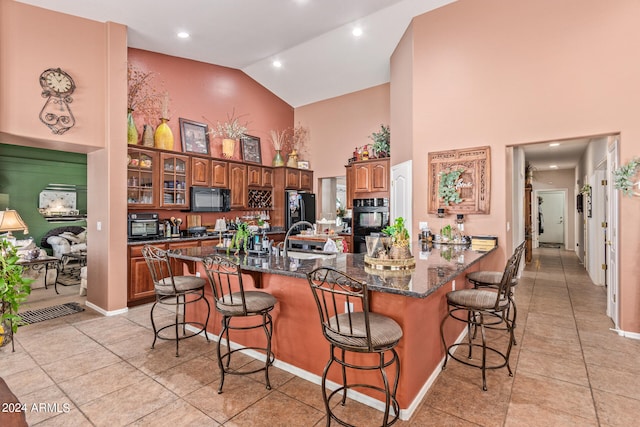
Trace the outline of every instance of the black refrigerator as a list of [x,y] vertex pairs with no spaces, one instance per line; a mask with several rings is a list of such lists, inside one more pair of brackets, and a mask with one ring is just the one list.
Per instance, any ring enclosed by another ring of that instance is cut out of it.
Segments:
[[[316,218],[316,201],[314,193],[292,190],[285,190],[285,197],[286,204],[285,209],[285,230],[289,229],[291,225],[299,221],[307,221],[312,224],[315,224]],[[308,227],[301,227],[302,230]]]

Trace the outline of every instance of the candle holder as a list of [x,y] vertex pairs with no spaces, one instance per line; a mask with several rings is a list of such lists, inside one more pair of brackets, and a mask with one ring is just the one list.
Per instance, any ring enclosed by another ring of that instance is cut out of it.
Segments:
[[437,214],[438,218],[444,218],[445,214],[445,212],[444,208],[438,208],[437,210]]

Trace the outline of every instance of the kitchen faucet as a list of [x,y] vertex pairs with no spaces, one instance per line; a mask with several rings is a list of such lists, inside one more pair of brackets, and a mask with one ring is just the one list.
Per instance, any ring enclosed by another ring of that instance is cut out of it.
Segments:
[[313,224],[307,221],[302,220],[304,221],[299,221],[291,225],[285,236],[284,243],[284,256],[286,259],[288,252],[288,243],[289,237],[294,228],[295,228],[300,225],[307,225],[313,228]]

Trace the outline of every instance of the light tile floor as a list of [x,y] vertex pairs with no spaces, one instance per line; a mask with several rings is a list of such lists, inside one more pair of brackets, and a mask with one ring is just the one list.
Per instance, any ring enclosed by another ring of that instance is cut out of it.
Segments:
[[[105,318],[88,309],[84,312],[20,328],[16,338],[16,352],[0,348],[0,373],[20,400],[28,406],[27,419],[31,426],[219,426],[323,426],[325,422],[320,387],[274,367],[272,371],[272,391],[265,390],[262,374],[228,378],[222,395],[216,393],[219,378],[214,353],[215,346],[199,337],[181,342],[181,357],[175,358],[173,342],[162,342],[150,351],[151,336],[148,305],[131,309],[127,314]],[[534,252],[534,261],[528,265],[516,290],[518,311],[517,343],[511,355],[513,378],[504,369],[488,372],[488,392],[481,391],[480,372],[452,360],[438,378],[411,419],[395,424],[403,426],[633,426],[640,417],[640,341],[623,338],[611,331],[612,323],[606,316],[606,293],[604,288],[593,285],[574,253],[553,249],[540,249]],[[26,309],[83,299],[77,296],[77,287],[61,288],[62,295],[53,300],[40,297],[44,292],[35,291]],[[372,419],[381,413],[349,400],[346,408],[352,423],[365,426],[373,425]],[[239,364],[256,362],[245,356]]]

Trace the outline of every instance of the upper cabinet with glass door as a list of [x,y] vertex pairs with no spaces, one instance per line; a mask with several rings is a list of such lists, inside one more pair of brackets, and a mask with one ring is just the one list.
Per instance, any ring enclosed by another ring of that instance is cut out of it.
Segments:
[[157,169],[156,165],[157,157],[157,153],[140,149],[128,148],[128,155],[127,178],[127,202],[129,207],[144,208],[148,208],[157,206],[156,193],[154,186],[156,179]]
[[189,156],[175,155],[167,153],[160,153],[161,163],[162,167],[160,172],[161,176],[160,182],[162,186],[161,190],[160,207],[166,208],[185,209],[189,209],[188,190],[189,162]]

